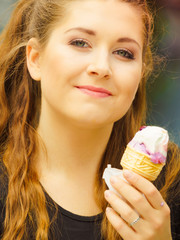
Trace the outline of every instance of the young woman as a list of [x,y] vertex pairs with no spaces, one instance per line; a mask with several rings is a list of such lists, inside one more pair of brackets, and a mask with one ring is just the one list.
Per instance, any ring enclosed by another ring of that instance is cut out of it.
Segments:
[[82,1],[68,0],[19,0],[8,25],[4,30],[0,39],[0,148],[1,158],[0,197],[0,232],[2,240],[16,240],[29,239],[44,240],[51,239],[66,240],[70,239],[77,240],[123,239],[144,240],[165,240],[178,239],[179,193],[179,174],[180,165],[178,148],[171,143],[169,147],[167,163],[157,180],[153,184],[137,174],[124,174],[125,178],[132,184],[131,186],[119,179],[112,183],[119,193],[124,196],[125,201],[109,191],[105,191],[107,188],[102,178],[103,171],[109,162],[114,167],[120,168],[120,159],[127,144],[139,128],[145,124],[145,116],[146,108],[145,99],[146,79],[152,69],[151,39],[152,31],[152,18],[145,0],[86,0]]

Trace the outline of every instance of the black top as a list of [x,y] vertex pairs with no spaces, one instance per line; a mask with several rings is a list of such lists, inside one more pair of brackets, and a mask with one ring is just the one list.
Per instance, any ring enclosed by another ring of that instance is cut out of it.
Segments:
[[[50,224],[49,240],[101,240],[101,224],[103,213],[93,216],[82,216],[74,214],[62,208],[61,206],[57,205],[43,188],[45,194],[47,206],[48,213],[51,221],[56,214],[55,220]],[[0,239],[3,232],[3,223],[5,216],[5,204],[8,188],[8,181],[6,175],[3,174],[3,166],[0,160]],[[34,234],[33,229],[28,229],[28,240],[34,240],[35,238]]]
[[[60,206],[56,204],[57,208],[57,217],[56,219],[53,223],[50,228],[50,238],[48,239],[67,240],[100,240],[101,238],[101,223],[103,215],[102,213],[95,216],[89,216],[91,217],[77,215],[66,210]],[[56,210],[54,206],[54,202],[50,196],[45,192],[45,194],[47,201],[47,207],[50,218],[51,220]]]
[[[57,217],[52,223],[50,227],[49,240],[102,240],[100,232],[101,232],[101,223],[103,214],[102,213],[95,216],[87,217],[74,214],[64,209],[60,206],[56,204],[48,194],[44,190],[47,202],[47,208],[49,215],[51,221],[54,216],[57,210]],[[173,201],[169,204],[171,211],[171,228],[173,240],[180,240],[180,207],[179,203],[180,201],[178,197],[175,202]],[[0,168],[0,240],[3,229],[3,223],[5,216],[5,201],[7,193],[7,189],[8,185],[7,182],[2,174],[1,167]],[[33,232],[29,232],[28,239],[31,240],[35,239]]]

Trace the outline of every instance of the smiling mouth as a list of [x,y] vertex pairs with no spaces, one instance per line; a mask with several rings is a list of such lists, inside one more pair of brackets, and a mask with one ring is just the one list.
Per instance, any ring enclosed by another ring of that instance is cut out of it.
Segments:
[[109,91],[103,88],[99,88],[92,86],[76,86],[76,88],[80,90],[82,93],[92,96],[96,97],[103,98],[107,97],[112,96],[112,93]]

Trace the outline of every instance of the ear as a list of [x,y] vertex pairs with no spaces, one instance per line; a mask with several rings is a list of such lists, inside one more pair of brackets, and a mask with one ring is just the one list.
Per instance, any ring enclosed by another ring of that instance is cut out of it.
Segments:
[[39,44],[36,38],[31,38],[28,42],[26,47],[26,51],[27,67],[29,71],[30,75],[34,80],[39,81],[41,80],[40,61],[40,49]]

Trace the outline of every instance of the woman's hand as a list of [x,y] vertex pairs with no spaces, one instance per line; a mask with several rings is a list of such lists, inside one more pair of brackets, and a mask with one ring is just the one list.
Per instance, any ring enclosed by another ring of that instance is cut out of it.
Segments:
[[105,197],[106,199],[113,208],[107,208],[106,214],[108,219],[120,235],[124,240],[172,240],[171,234],[170,221],[170,210],[168,206],[164,201],[160,193],[153,184],[141,176],[130,171],[124,170],[124,176],[131,185],[130,185],[117,176],[111,178],[111,182],[112,186],[116,189],[123,198],[121,198],[116,194],[109,190],[105,190]]

